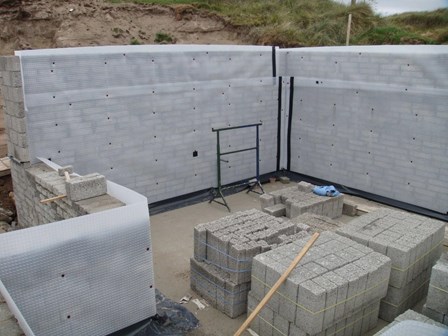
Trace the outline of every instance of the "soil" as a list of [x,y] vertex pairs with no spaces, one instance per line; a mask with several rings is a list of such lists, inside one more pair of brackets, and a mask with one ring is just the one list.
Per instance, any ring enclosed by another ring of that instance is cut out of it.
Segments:
[[87,46],[112,45],[127,45],[132,43],[154,44],[157,32],[162,32],[172,37],[176,44],[241,44],[242,40],[235,29],[229,25],[225,19],[190,5],[176,5],[170,6],[135,4],[130,3],[122,4],[115,4],[102,0],[80,0],[74,1],[52,0],[0,0],[0,55],[13,54],[14,50]]
[[[223,18],[190,5],[177,5],[169,6],[134,4],[130,3],[120,4],[115,4],[102,0],[0,0],[0,55],[12,55],[15,50],[107,45],[155,44],[156,34],[163,33],[171,37],[173,43],[182,44],[244,44],[242,35]],[[7,155],[5,127],[0,97],[0,158]]]
[[1,176],[0,179],[0,208],[6,209],[11,211],[15,214],[16,212],[14,203],[12,199],[9,195],[9,193],[13,191],[12,179],[11,175],[7,175],[5,176]]

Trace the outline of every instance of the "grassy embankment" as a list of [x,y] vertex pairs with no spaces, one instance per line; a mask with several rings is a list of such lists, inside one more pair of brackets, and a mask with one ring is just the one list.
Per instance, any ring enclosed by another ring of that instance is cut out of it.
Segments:
[[283,47],[302,46],[321,46],[344,45],[345,41],[348,13],[353,15],[351,44],[448,44],[448,8],[430,12],[408,13],[386,17],[382,17],[374,13],[370,5],[363,2],[353,6],[349,6],[330,0],[197,0],[109,0],[116,3],[128,1],[140,3],[170,5],[192,5],[198,9],[216,13],[226,18],[231,25],[241,31],[248,41],[255,44],[278,45]]

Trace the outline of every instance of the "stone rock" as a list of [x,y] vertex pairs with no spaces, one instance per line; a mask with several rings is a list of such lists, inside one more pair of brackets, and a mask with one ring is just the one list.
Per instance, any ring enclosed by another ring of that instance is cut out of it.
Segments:
[[12,222],[13,220],[14,214],[12,211],[2,208],[0,208],[0,222],[7,222],[8,224]]
[[12,230],[11,226],[6,222],[4,221],[0,221],[0,234],[3,233],[8,232]]

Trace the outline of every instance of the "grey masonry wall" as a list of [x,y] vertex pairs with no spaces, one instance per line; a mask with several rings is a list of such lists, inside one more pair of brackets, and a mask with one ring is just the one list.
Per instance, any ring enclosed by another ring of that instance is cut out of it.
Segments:
[[327,180],[443,213],[448,213],[448,72],[448,46],[382,46],[378,47],[344,47],[283,49],[279,51],[280,75],[295,77],[292,123],[291,148],[291,171]]
[[[2,90],[9,136],[9,155],[24,166],[37,162],[37,157],[49,158],[63,165],[73,164],[82,175],[94,171],[147,196],[150,203],[214,186],[216,182],[216,136],[211,127],[232,126],[261,121],[260,138],[261,154],[260,159],[261,173],[273,172],[276,168],[278,78],[272,78],[272,49],[268,47],[224,46],[126,46],[112,47],[25,51],[17,53],[21,59],[10,57],[1,59]],[[277,50],[278,75],[283,76],[281,146],[280,166],[286,168],[287,129],[289,113],[289,76],[295,77],[291,137],[291,170],[444,213],[448,212],[448,137],[445,132],[448,128],[448,46],[380,46],[285,49]],[[224,184],[252,177],[255,171],[255,153],[242,153],[228,157],[229,163],[222,163]],[[254,145],[255,132],[245,130],[225,133],[222,138],[223,149],[233,150]]]
[[[234,126],[262,122],[260,130],[260,173],[274,172],[276,165],[277,79],[272,77],[272,47],[214,46],[127,46],[33,51],[19,52],[23,72],[26,115],[29,128],[30,156],[49,158],[63,165],[71,164],[83,174],[94,171],[147,196],[150,203],[211,187],[216,185],[216,134],[212,132],[212,127]],[[227,156],[229,163],[223,163],[223,182],[228,183],[255,176],[255,151]],[[223,151],[255,146],[255,129],[224,132],[221,139]]]

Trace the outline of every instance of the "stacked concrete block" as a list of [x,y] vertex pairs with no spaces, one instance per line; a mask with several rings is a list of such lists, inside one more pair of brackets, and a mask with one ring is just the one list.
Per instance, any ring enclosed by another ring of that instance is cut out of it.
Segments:
[[[381,298],[385,296],[390,275],[391,263],[389,258],[349,239],[332,232],[323,232],[299,264],[293,271],[267,304],[260,316],[251,328],[261,335],[360,335],[376,326]],[[252,271],[252,285],[249,297],[249,311],[258,304],[280,277],[307,242],[305,238],[256,256],[253,260]]]
[[306,213],[311,213],[324,216],[331,218],[341,217],[343,208],[344,198],[342,194],[335,197],[319,196],[313,193],[312,190],[314,186],[305,182],[300,182],[295,186],[271,192],[260,196],[261,207],[265,212],[270,213],[281,208],[284,208],[285,217],[293,218]]
[[22,85],[22,80],[20,68],[20,61],[18,57],[12,56],[0,57],[0,90],[3,97],[3,107],[6,127],[6,131],[8,138],[8,155],[13,157],[21,162],[28,162],[30,159],[28,148],[28,142],[24,106],[24,99]]
[[423,314],[436,321],[444,324],[448,326],[448,254],[445,252],[433,267],[431,273],[427,300],[423,308]]
[[341,223],[328,217],[323,216],[310,213],[306,213],[294,218],[290,220],[298,225],[303,225],[311,232],[335,231],[342,225]]
[[245,312],[247,307],[247,294],[250,288],[251,279],[252,261],[255,256],[278,246],[283,246],[303,237],[309,237],[308,227],[302,224],[295,224],[288,220],[274,217],[255,209],[236,213],[214,221],[196,226],[194,230],[194,257],[191,261],[191,287],[208,300],[211,304],[231,317],[236,317]]
[[393,322],[388,325],[375,334],[374,335],[374,336],[378,336],[382,335],[391,328],[400,322],[405,321],[417,321],[436,326],[441,328],[445,328],[448,329],[447,326],[435,321],[428,317],[424,315],[418,313],[412,310],[408,310],[403,313],[395,318]]
[[426,294],[431,271],[431,268],[441,255],[443,236],[444,238],[445,223],[414,214],[388,209],[378,209],[354,220],[339,229],[337,233],[353,240],[389,257],[392,261],[392,270],[387,295],[381,302],[380,318],[390,321],[411,307],[423,298]]
[[[429,49],[425,46],[355,46],[348,47],[278,49],[278,56],[280,65],[278,74],[285,77],[296,76],[301,79],[294,82],[294,97],[290,136],[290,170],[364,191],[436,211],[445,214],[448,210],[448,169],[445,150],[448,146],[445,108],[448,76],[447,51],[446,46],[434,46]],[[434,94],[428,97],[427,90],[432,90]]]

